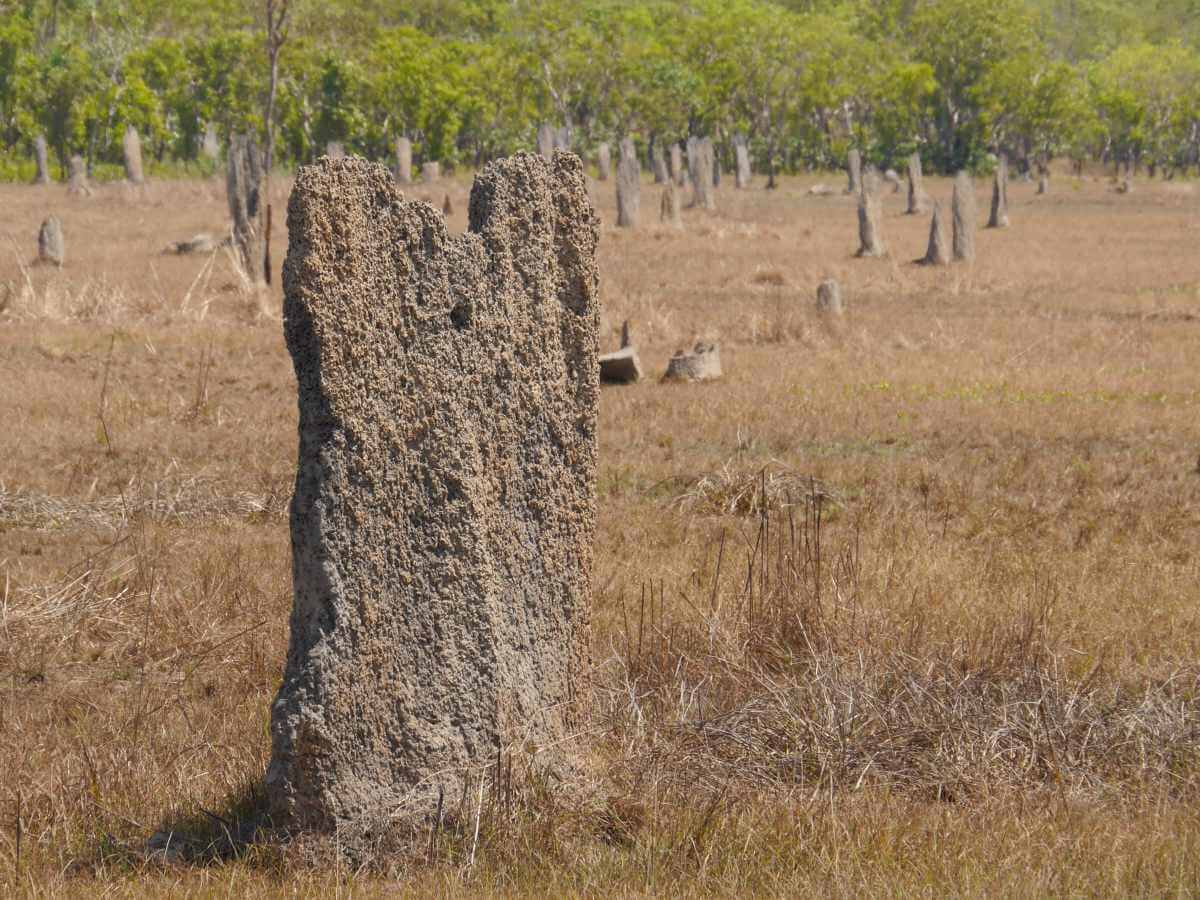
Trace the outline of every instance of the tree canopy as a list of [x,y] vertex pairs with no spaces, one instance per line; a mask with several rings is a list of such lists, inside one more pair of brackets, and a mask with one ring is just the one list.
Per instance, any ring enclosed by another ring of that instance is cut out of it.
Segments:
[[[935,171],[982,166],[990,153],[1006,152],[1021,165],[1042,165],[1055,155],[1132,162],[1178,170],[1200,160],[1200,3],[1190,0],[419,0],[401,4],[374,0],[293,0],[293,29],[281,54],[273,119],[278,135],[277,161],[292,165],[316,158],[331,140],[367,157],[386,159],[399,136],[411,138],[417,159],[470,165],[531,146],[539,123],[567,126],[577,149],[630,135],[644,148],[703,134],[730,153],[734,135],[745,135],[759,167],[772,172],[835,164],[853,145],[878,165],[895,165],[916,150]],[[262,131],[268,72],[263,0],[25,0],[0,3],[0,156],[25,159],[36,137],[44,134],[61,165],[75,153],[95,164],[119,161],[125,126],[136,126],[154,164],[188,164],[202,158],[203,136],[210,127],[226,142],[233,133]]]

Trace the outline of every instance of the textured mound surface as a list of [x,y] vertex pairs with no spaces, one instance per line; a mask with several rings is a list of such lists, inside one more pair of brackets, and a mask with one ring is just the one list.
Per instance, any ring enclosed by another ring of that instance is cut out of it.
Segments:
[[266,780],[276,824],[317,829],[360,828],[431,812],[440,788],[456,798],[465,769],[494,760],[498,746],[519,743],[552,759],[577,718],[584,690],[595,501],[598,315],[597,220],[588,200],[580,160],[562,153],[549,160],[524,154],[488,166],[477,179],[471,195],[469,233],[450,238],[441,214],[426,204],[403,200],[386,168],[357,160],[326,160],[300,171],[289,206],[290,249],[284,272],[286,338],[298,378],[300,413],[299,465],[291,515],[295,596],[286,673],[272,713],[273,754]]

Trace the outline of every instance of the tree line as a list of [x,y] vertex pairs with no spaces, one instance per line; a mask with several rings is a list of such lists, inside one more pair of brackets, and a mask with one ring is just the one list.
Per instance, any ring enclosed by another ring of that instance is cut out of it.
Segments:
[[[984,167],[990,153],[1004,152],[1023,170],[1065,157],[1080,165],[1090,159],[1175,172],[1200,164],[1200,15],[1193,0],[580,0],[355,0],[26,0],[0,3],[0,172],[17,178],[41,134],[61,166],[78,153],[94,168],[118,162],[126,126],[137,128],[152,166],[185,168],[204,159],[205,135],[212,129],[223,146],[237,133],[271,134],[274,162],[292,165],[316,159],[331,141],[368,158],[387,159],[398,136],[411,138],[416,160],[470,166],[532,146],[539,124],[568,128],[574,148],[585,151],[602,141],[633,137],[643,151],[692,136],[710,136],[724,159],[732,159],[734,135],[746,137],[757,169],[770,174],[839,165],[851,147],[879,166],[895,166],[915,151],[934,172]],[[287,32],[270,33],[268,7],[287,9]]]

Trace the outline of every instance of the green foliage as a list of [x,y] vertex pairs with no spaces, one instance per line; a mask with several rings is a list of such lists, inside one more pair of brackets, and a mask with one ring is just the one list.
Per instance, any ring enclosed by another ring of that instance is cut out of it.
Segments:
[[[382,0],[293,0],[293,24],[281,56],[275,121],[282,164],[310,161],[333,139],[371,158],[388,158],[398,135],[411,137],[418,161],[476,162],[531,146],[539,124],[569,125],[578,149],[632,135],[641,147],[710,134],[727,156],[735,134],[748,136],[758,167],[771,171],[838,164],[853,145],[878,165],[896,165],[915,149],[934,170],[981,166],[990,152],[1005,150],[1022,164],[1039,165],[1054,155],[1138,160],[1175,168],[1200,159],[1200,5],[1193,0],[525,0],[421,0],[399,5]],[[36,134],[45,133],[61,163],[72,153],[85,153],[94,166],[118,163],[126,124],[137,126],[156,166],[196,164],[205,127],[214,126],[222,141],[243,130],[262,134],[268,72],[262,0],[28,0],[0,7],[0,151],[14,159],[28,153]]]

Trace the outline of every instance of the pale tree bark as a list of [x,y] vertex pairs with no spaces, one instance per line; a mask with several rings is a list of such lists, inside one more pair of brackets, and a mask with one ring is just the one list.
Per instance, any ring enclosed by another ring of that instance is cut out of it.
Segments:
[[264,157],[263,161],[265,192],[265,220],[262,224],[264,239],[264,277],[266,284],[271,285],[271,257],[270,234],[272,216],[271,193],[275,131],[274,120],[278,86],[280,52],[287,40],[290,27],[291,0],[265,0],[265,17],[269,71],[268,91],[264,116]]

